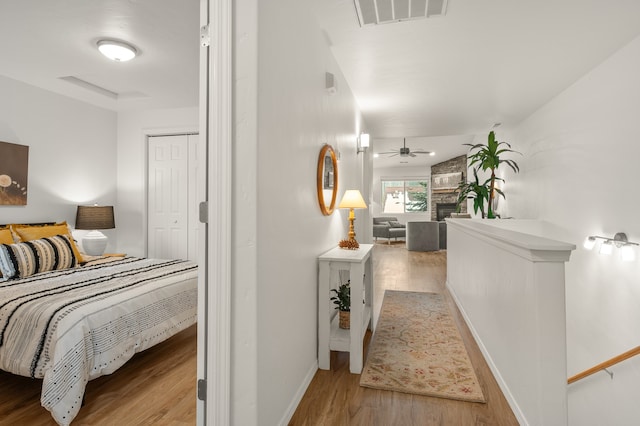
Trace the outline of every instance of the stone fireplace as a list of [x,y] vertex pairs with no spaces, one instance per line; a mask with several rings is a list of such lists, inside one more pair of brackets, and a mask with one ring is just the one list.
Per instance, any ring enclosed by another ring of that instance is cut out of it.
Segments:
[[[443,220],[444,217],[449,217],[451,212],[455,212],[455,208],[457,200],[458,193],[455,189],[443,190],[435,190],[431,189],[431,220],[435,221]],[[432,177],[436,175],[461,172],[464,181],[467,174],[467,159],[466,155],[462,155],[431,166],[431,173]],[[462,203],[460,213],[467,213],[467,208],[466,203]]]
[[451,213],[452,213],[456,211],[456,203],[437,203],[436,206],[436,219],[437,221],[441,221],[445,219],[446,218],[451,217]]

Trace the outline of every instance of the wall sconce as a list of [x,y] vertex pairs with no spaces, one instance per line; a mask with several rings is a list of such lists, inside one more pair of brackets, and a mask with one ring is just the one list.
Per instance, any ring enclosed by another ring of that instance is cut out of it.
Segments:
[[370,143],[370,139],[369,134],[365,133],[361,133],[358,138],[358,142],[357,153],[366,152],[366,149],[369,147]]
[[612,255],[614,246],[620,249],[620,256],[623,261],[631,261],[635,260],[635,251],[633,246],[640,245],[637,243],[628,241],[626,234],[618,231],[613,238],[597,236],[588,236],[584,242],[583,247],[588,250],[592,250],[595,246],[598,240],[603,240],[599,248],[599,254],[606,255]]

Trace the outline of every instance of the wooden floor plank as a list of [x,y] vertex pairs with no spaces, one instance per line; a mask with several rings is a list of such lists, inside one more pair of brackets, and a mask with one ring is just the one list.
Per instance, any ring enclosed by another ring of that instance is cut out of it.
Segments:
[[[88,383],[85,394],[85,403],[71,425],[79,426],[112,425],[116,426],[145,425],[194,425],[196,420],[196,400],[195,393],[196,371],[196,327],[195,325],[163,342],[136,355],[122,367],[113,374],[96,379]],[[0,371],[0,425],[56,425],[49,412],[40,405],[41,380],[34,380]]]

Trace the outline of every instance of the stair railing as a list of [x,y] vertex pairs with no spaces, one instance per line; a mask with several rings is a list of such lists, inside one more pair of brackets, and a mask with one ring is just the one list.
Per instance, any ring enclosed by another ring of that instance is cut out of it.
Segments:
[[573,376],[568,379],[568,384],[571,384],[577,381],[593,374],[599,371],[604,370],[612,366],[628,359],[632,357],[640,354],[640,346],[639,346],[610,359],[595,366]]

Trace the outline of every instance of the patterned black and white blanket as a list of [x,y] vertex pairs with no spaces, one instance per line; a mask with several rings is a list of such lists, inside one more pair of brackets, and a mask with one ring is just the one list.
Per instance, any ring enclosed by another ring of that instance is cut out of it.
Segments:
[[26,278],[0,282],[0,369],[14,374],[43,379],[41,402],[59,425],[69,425],[80,409],[86,384],[89,380],[114,372],[136,353],[163,341],[195,323],[197,318],[197,264],[188,261],[148,259],[128,257],[77,268],[41,273]]

